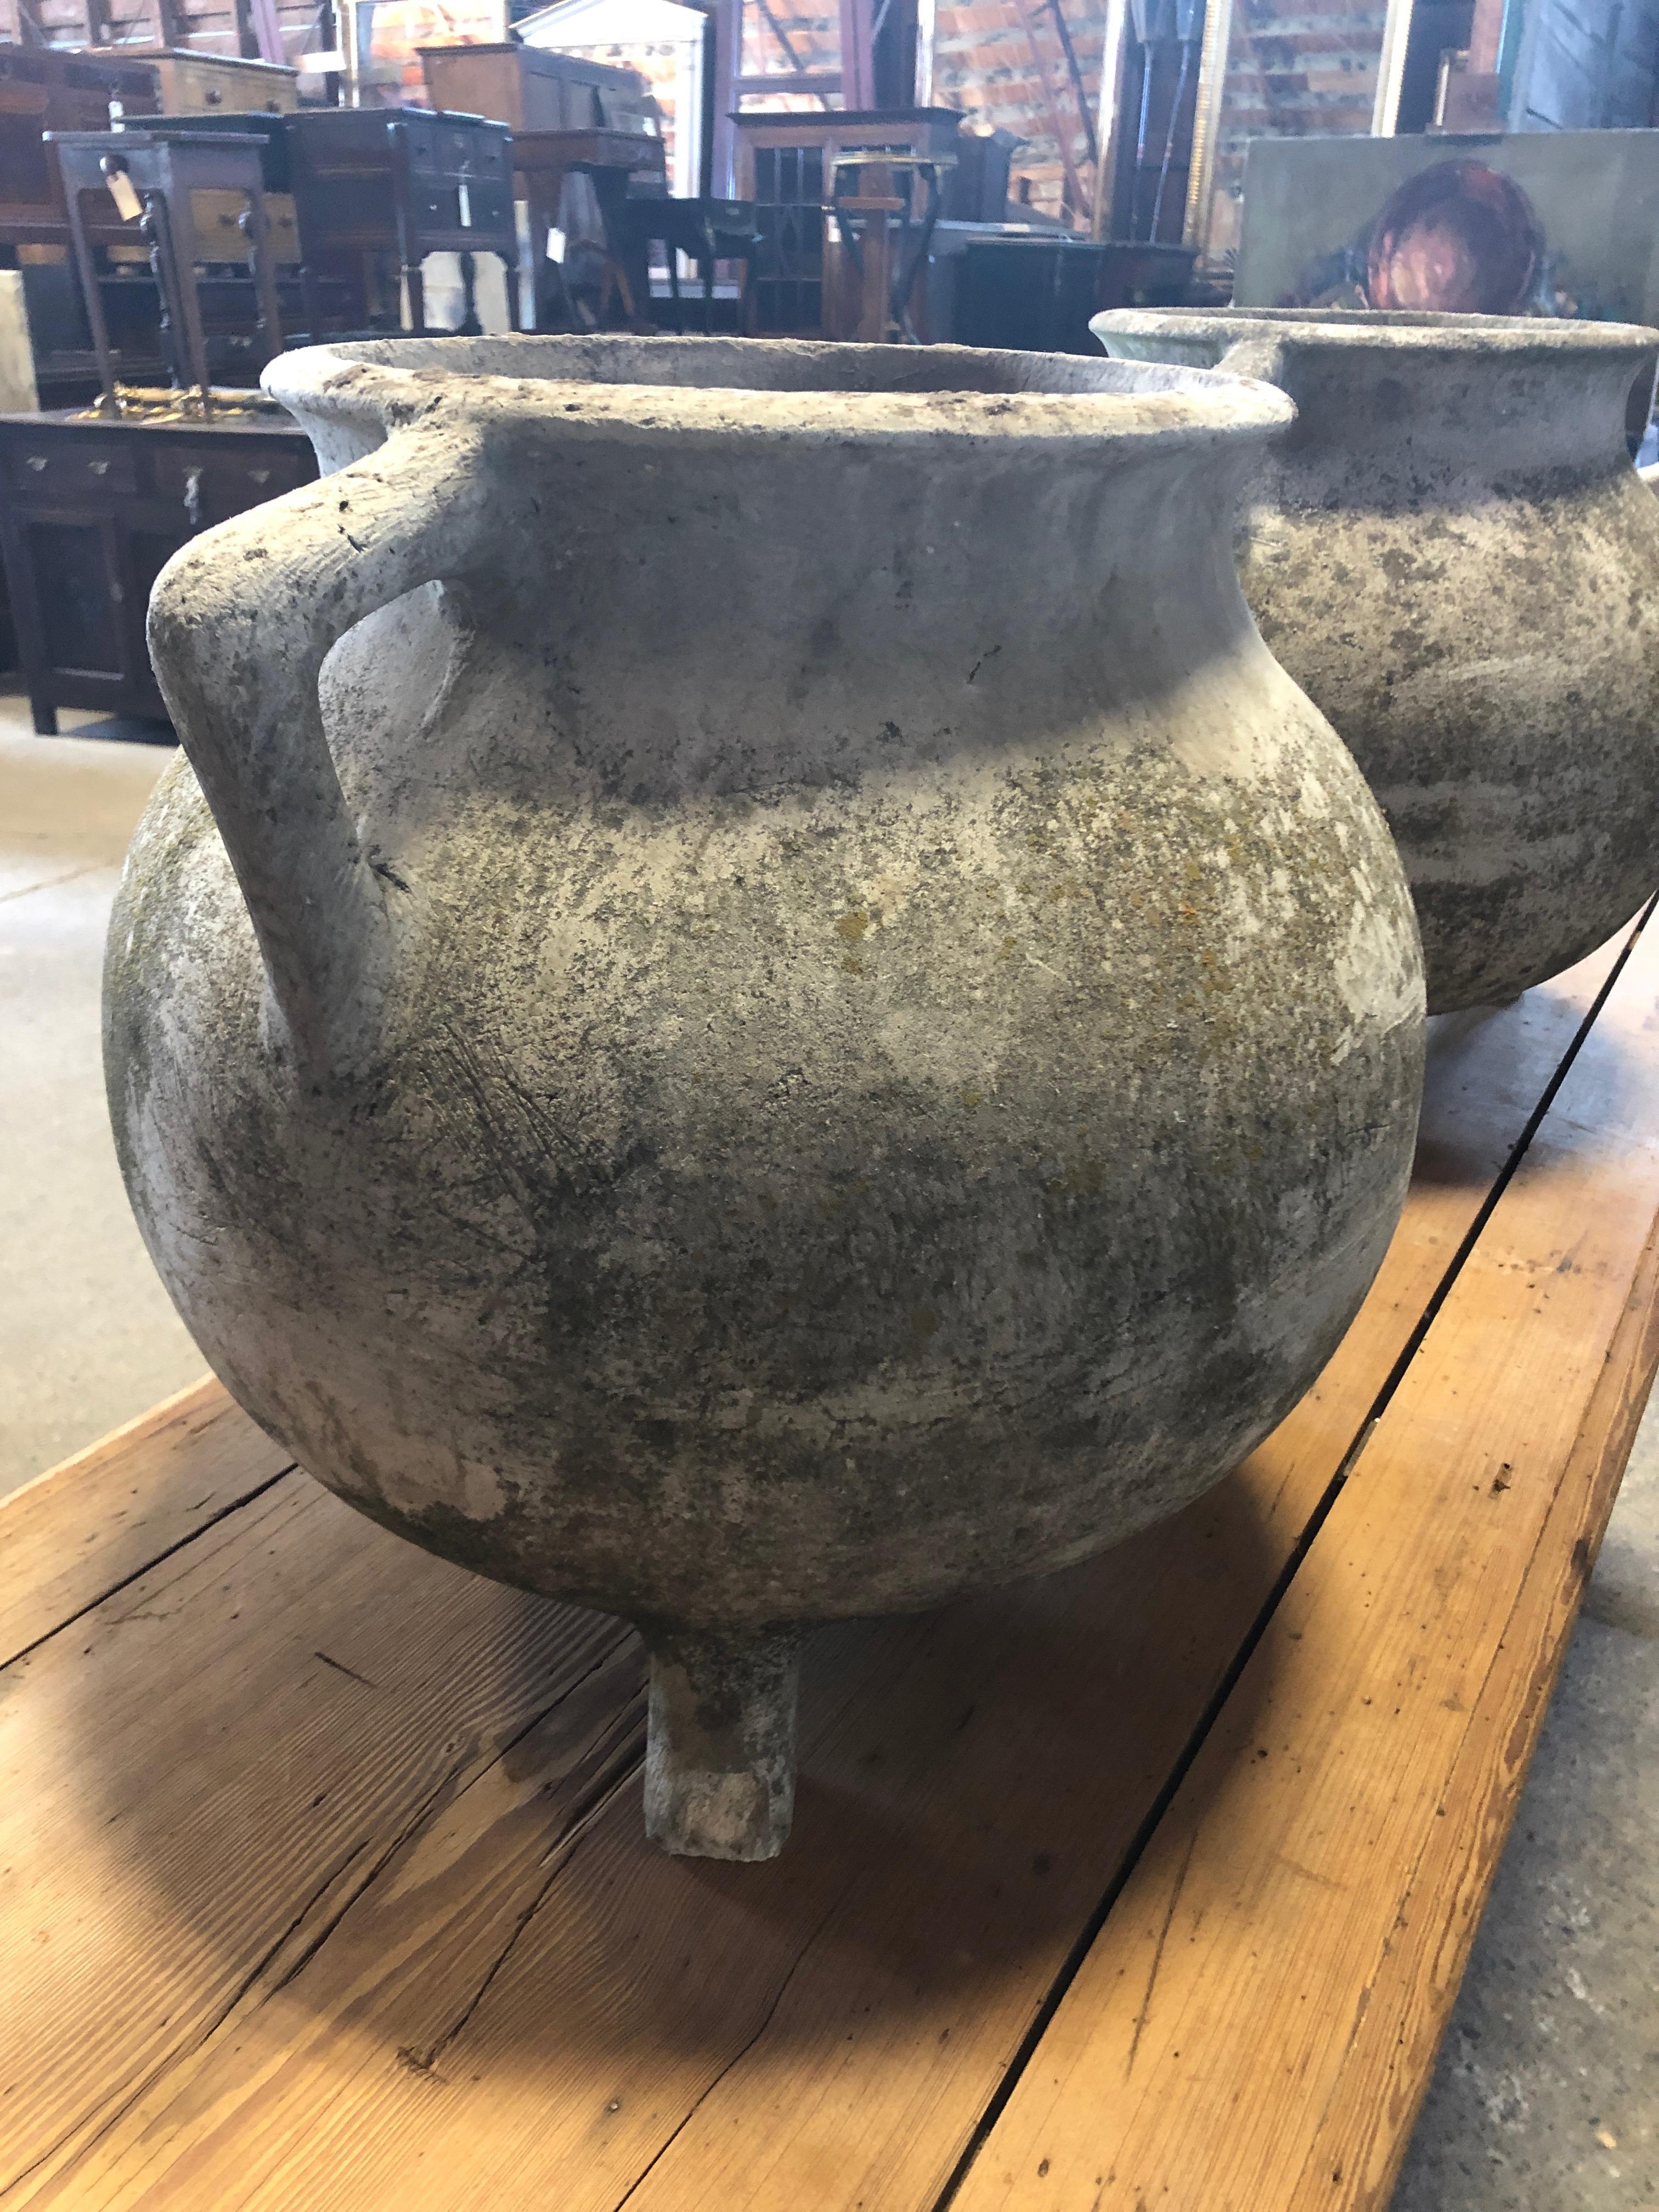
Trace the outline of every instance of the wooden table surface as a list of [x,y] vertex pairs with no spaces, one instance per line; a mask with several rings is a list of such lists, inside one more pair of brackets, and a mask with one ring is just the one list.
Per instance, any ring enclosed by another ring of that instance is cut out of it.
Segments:
[[1247,1464],[1181,1518],[1084,1567],[931,1615],[827,1632],[808,1652],[797,1826],[781,1860],[751,1868],[668,1860],[641,1836],[641,1667],[635,1639],[612,1620],[500,1589],[400,1544],[313,1486],[209,1382],[170,1402],[0,1506],[0,2205],[361,2212],[1268,2212],[1386,2204],[1659,1352],[1659,927],[1631,934],[1510,1008],[1437,1023],[1416,1182],[1373,1295],[1314,1392]]

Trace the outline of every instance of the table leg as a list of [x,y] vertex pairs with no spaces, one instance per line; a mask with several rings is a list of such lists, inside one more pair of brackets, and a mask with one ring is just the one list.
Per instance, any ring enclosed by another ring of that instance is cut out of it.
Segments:
[[283,343],[267,216],[262,184],[256,182],[247,192],[248,205],[241,220],[251,249],[259,334],[266,362],[282,351]]
[[562,211],[562,169],[550,173],[536,173],[526,179],[532,260],[534,325],[538,331],[574,331],[580,326],[564,279],[562,265],[548,258],[547,240]]
[[392,152],[392,181],[401,276],[407,293],[412,334],[427,336],[420,234],[414,211],[405,126],[395,120],[389,125],[388,135]]
[[618,210],[627,197],[627,178],[624,172],[597,166],[588,168],[605,228],[607,258],[606,285],[601,301],[601,326],[612,283],[620,296],[629,328],[636,328],[642,319],[640,301],[649,306],[648,246],[642,255],[632,250],[633,241],[624,240]]
[[102,410],[110,416],[119,414],[119,404],[116,392],[113,358],[93,252],[86,233],[81,197],[82,186],[65,179],[65,196],[72,244],[88,314],[102,391]]
[[190,368],[178,306],[178,290],[165,197],[157,191],[145,191],[140,227],[149,243],[149,263],[160,303],[161,332],[164,365],[173,388],[182,391],[189,387]]
[[198,248],[189,187],[186,183],[159,197],[165,209],[168,252],[191,379],[201,392],[204,416],[212,416],[211,386],[196,278]]
[[400,264],[400,271],[407,294],[412,335],[428,336],[425,317],[422,263],[418,258],[411,261],[404,258]]

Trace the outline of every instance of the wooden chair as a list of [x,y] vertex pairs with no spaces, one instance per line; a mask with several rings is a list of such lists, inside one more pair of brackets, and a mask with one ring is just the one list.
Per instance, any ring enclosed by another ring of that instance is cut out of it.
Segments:
[[738,313],[739,330],[748,328],[749,270],[760,241],[753,204],[714,198],[654,198],[641,195],[622,200],[606,220],[614,223],[615,264],[620,271],[635,271],[642,289],[635,299],[624,289],[621,299],[633,326],[641,321],[641,301],[649,307],[648,270],[650,245],[659,240],[665,246],[676,332],[685,330],[684,304],[678,276],[678,257],[683,252],[695,265],[702,288],[702,332],[711,331],[715,263],[721,259],[740,261],[744,276]]

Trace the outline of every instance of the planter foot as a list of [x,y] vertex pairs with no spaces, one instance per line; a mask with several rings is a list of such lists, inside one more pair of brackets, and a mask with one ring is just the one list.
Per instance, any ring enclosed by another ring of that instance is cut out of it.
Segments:
[[789,1832],[793,1808],[799,1630],[790,1627],[742,1632],[702,1631],[664,1626],[645,1632],[651,1658],[644,1801],[647,1835],[672,1854],[746,1862],[771,1858],[780,1851]]

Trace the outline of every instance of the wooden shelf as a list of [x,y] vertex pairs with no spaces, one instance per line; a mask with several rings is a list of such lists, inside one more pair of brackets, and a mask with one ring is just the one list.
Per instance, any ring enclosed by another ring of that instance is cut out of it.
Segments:
[[206,1382],[0,1506],[0,2205],[382,2212],[469,2206],[629,2212],[1259,2212],[1385,2205],[1659,1353],[1659,927],[1632,934],[1508,1009],[1439,1022],[1412,1200],[1372,1295],[1316,1390],[1237,1474],[1176,1521],[1085,1567],[927,1616],[827,1632],[808,1653],[797,1827],[781,1861],[753,1869],[661,1858],[640,1834],[641,1662],[633,1637],[611,1620],[492,1586],[399,1544],[313,1485]]

